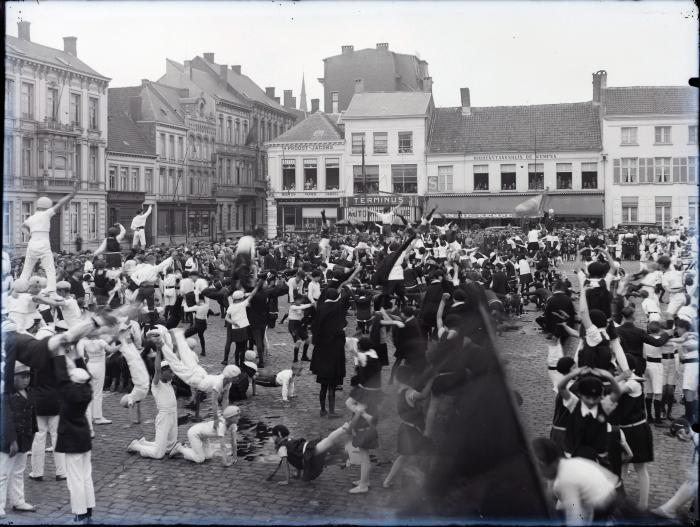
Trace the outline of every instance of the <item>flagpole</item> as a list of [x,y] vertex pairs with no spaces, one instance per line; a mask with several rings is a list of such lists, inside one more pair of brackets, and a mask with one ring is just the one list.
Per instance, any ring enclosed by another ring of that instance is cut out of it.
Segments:
[[369,217],[368,210],[369,212],[367,197],[367,183],[366,179],[365,158],[365,141],[363,135],[362,142],[362,151],[361,164],[363,181],[363,185],[365,197],[366,215],[365,221],[369,221]]

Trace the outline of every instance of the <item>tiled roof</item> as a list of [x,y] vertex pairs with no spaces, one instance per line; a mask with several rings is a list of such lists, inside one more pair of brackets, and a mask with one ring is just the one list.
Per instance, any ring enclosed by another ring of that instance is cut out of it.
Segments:
[[179,89],[148,81],[146,88],[142,92],[142,111],[143,119],[149,121],[155,121],[172,124],[178,126],[184,126],[184,111],[181,107],[179,101]]
[[659,86],[655,87],[618,87],[606,88],[604,95],[605,115],[639,115],[648,114],[661,115],[698,114],[698,92],[696,88],[681,86]]
[[[287,111],[287,109],[266,95],[265,91],[256,84],[247,76],[243,74],[237,74],[229,67],[227,70],[227,79],[229,83],[234,89],[253,102],[258,102],[266,105],[272,108],[283,111]],[[210,62],[203,59],[206,64],[215,72],[219,71],[218,65]]]
[[317,112],[312,114],[286,132],[274,139],[271,143],[313,141],[330,141],[343,140],[344,136],[342,130],[338,128],[333,117],[321,112]]
[[179,73],[176,78],[167,74],[160,78],[157,82],[168,85],[180,86],[188,88],[192,96],[197,95],[202,92],[237,105],[244,107],[249,107],[249,103],[236,95],[233,91],[222,84],[218,82],[218,78],[213,78],[211,73],[192,67],[192,80],[184,74],[184,66],[170,59],[165,59],[177,69]]
[[598,109],[590,102],[546,105],[489,107],[471,107],[471,115],[463,116],[461,107],[451,108],[436,108],[433,115],[429,144],[429,153],[453,153],[468,154],[510,152],[553,151],[601,150],[601,139]]
[[108,80],[108,78],[100,74],[76,57],[64,51],[21,39],[10,35],[6,35],[6,41],[5,50],[7,54],[35,59],[41,62],[50,64],[59,68],[71,70]]
[[139,125],[132,120],[129,113],[131,97],[140,96],[143,87],[112,88],[108,90],[108,151],[144,155],[156,155],[155,143],[143,131]]
[[362,92],[354,95],[347,109],[343,114],[343,118],[384,117],[396,117],[421,115],[427,112],[431,104],[432,94],[424,92]]

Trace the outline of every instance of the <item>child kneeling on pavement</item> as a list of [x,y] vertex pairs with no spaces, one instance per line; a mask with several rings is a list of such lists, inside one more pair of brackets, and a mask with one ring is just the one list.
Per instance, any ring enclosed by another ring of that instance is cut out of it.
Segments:
[[[187,431],[189,447],[184,446],[178,442],[169,453],[169,457],[174,457],[180,453],[187,460],[197,463],[202,463],[207,459],[212,459],[218,452],[221,456],[223,465],[227,467],[237,462],[237,425],[240,415],[240,408],[229,404],[218,419],[196,424]],[[227,434],[230,439],[231,455],[229,455],[226,443]]]

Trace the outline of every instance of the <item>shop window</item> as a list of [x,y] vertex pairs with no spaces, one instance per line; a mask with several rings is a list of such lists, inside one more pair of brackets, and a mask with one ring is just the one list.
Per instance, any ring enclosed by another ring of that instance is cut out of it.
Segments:
[[313,191],[317,190],[317,159],[303,159],[304,175],[304,190],[309,191]]
[[388,134],[385,132],[375,132],[373,135],[374,142],[373,147],[373,154],[386,154],[388,151]]
[[572,163],[556,163],[556,170],[557,172],[556,177],[556,181],[557,189],[562,190],[568,190],[572,189]]
[[474,165],[473,169],[474,173],[474,191],[489,191],[489,180],[488,165]]
[[402,154],[413,153],[412,132],[398,132],[398,153]]
[[528,166],[528,190],[544,190],[544,165],[541,163],[529,163]]
[[638,221],[638,199],[635,197],[622,197],[622,223],[629,223]]
[[637,145],[637,127],[621,127],[621,145]]
[[[283,159],[282,164],[282,190],[287,191],[292,191],[296,190],[296,164],[294,159]],[[237,173],[237,179],[240,178],[239,174]],[[238,172],[239,168],[237,166],[237,172]]]
[[326,176],[326,190],[339,190],[339,158],[329,158],[325,160]]
[[352,154],[362,154],[363,150],[365,133],[352,133],[352,140],[351,144],[352,150]]
[[658,157],[654,159],[654,183],[671,183],[671,158],[664,157],[664,158]]
[[516,164],[503,164],[500,166],[501,172],[501,191],[507,191],[516,190]]
[[394,193],[411,194],[417,193],[417,165],[392,165],[392,188]]
[[363,175],[361,165],[353,165],[353,188],[355,194],[362,194],[379,193],[379,169],[378,165],[366,165],[364,176]]

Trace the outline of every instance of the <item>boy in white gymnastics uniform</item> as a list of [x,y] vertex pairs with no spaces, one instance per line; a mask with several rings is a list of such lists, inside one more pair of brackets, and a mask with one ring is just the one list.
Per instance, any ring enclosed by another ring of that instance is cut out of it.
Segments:
[[[231,405],[226,407],[220,417],[215,421],[207,421],[193,425],[187,432],[189,447],[177,443],[170,453],[170,458],[180,454],[186,459],[195,463],[202,463],[208,459],[212,459],[217,453],[221,455],[223,466],[229,466],[237,462],[237,442],[236,437],[238,420],[240,416],[240,409],[236,406]],[[230,438],[231,456],[229,456],[226,441],[227,434]]]
[[51,249],[49,233],[50,233],[51,219],[63,206],[74,197],[77,191],[65,196],[54,205],[49,197],[40,197],[36,202],[37,212],[32,215],[21,226],[30,233],[30,238],[27,246],[24,264],[20,278],[27,280],[32,276],[35,264],[39,261],[46,274],[47,284],[46,288],[48,292],[56,292],[56,273],[53,253]]
[[145,226],[148,218],[152,211],[152,205],[149,205],[147,210],[144,212],[142,206],[141,213],[136,215],[132,220],[131,225],[133,232],[132,248],[136,248],[140,244],[144,248],[146,247]]

